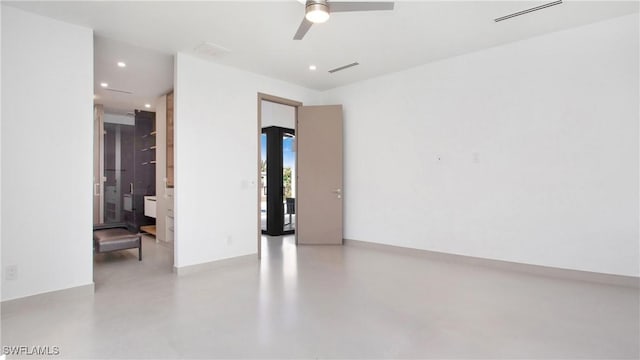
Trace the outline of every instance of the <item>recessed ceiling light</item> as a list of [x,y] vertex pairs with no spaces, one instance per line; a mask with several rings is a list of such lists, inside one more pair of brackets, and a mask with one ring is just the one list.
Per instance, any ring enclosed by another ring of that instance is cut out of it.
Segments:
[[109,86],[108,83],[104,82],[103,82],[99,85],[104,88],[105,88]]
[[144,105],[146,108],[150,108],[152,106],[150,104],[146,104]]
[[310,65],[309,68],[309,70],[314,71],[317,69],[316,65]]
[[117,63],[117,66],[122,68],[126,67],[126,63],[125,63],[121,61]]

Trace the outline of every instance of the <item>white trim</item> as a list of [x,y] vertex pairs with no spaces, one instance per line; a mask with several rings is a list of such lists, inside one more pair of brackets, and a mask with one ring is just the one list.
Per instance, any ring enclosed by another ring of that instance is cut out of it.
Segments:
[[635,288],[640,288],[640,278],[638,277],[593,272],[522,263],[476,257],[431,251],[356,240],[344,239],[344,245],[348,246],[372,249],[412,256],[417,256],[436,261],[442,261],[453,262],[477,266],[490,267],[507,271],[511,271],[525,273],[533,275],[555,278],[566,280],[583,281],[602,284]]
[[182,276],[195,273],[222,268],[223,267],[253,263],[258,264],[258,258],[256,253],[240,256],[208,262],[198,264],[190,265],[179,267],[174,266],[173,270],[178,276]]
[[14,306],[23,306],[25,302],[32,302],[41,304],[44,306],[51,302],[62,301],[89,296],[93,297],[95,289],[95,285],[92,281],[90,284],[83,285],[69,288],[42,293],[23,297],[5,300],[1,302],[2,306],[2,315],[4,316],[10,313]]

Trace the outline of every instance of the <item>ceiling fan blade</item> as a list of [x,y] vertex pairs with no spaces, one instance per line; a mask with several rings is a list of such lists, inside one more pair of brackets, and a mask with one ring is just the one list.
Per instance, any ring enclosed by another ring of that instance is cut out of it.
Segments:
[[313,24],[313,23],[309,21],[305,18],[303,18],[303,20],[300,25],[294,36],[293,40],[301,40],[305,35]]
[[328,5],[330,9],[330,12],[344,12],[367,11],[390,10],[394,10],[394,2],[347,2],[329,1]]

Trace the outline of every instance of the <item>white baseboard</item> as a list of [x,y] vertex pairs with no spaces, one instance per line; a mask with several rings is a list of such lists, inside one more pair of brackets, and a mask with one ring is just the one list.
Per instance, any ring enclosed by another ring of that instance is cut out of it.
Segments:
[[92,283],[85,285],[64,289],[37,294],[24,297],[7,300],[1,302],[1,307],[3,315],[10,314],[15,307],[23,307],[25,303],[41,304],[44,308],[51,302],[62,302],[85,297],[94,297],[95,285],[92,281]]
[[407,255],[423,257],[437,261],[453,262],[481,266],[496,268],[504,270],[531,274],[541,276],[571,280],[584,281],[609,285],[640,288],[640,278],[638,277],[592,272],[579,270],[568,269],[498,260],[453,254],[376,243],[357,240],[345,239],[344,244],[348,246],[375,249]]
[[251,263],[258,263],[258,259],[257,254],[250,254],[246,255],[240,256],[203,263],[178,267],[174,266],[173,270],[178,276],[182,276],[199,272],[216,269],[229,266]]

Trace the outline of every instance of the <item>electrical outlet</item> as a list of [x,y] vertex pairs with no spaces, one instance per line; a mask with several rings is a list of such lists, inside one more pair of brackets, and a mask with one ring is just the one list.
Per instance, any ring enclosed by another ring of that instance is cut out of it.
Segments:
[[8,280],[16,280],[18,276],[18,269],[16,265],[9,265],[5,267],[5,279]]

